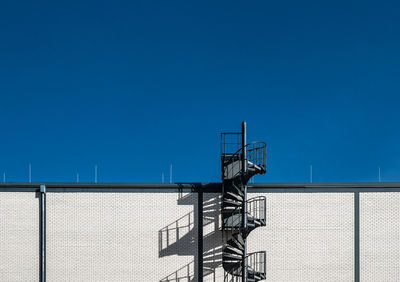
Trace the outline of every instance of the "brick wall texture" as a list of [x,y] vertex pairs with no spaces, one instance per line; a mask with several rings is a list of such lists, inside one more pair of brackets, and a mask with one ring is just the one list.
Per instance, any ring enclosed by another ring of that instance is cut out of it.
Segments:
[[267,202],[267,225],[253,231],[248,238],[248,252],[265,250],[267,258],[267,281],[338,281],[353,281],[354,277],[354,199],[352,193],[317,193],[255,194],[251,193],[248,197],[261,196],[266,196]]
[[400,193],[361,193],[360,198],[360,280],[369,282],[382,281],[388,282],[391,281],[400,281]]
[[[47,282],[68,281],[136,281],[173,282],[196,281],[198,261],[197,248],[198,242],[197,193],[47,193]],[[339,282],[354,281],[354,198],[352,193],[249,193],[249,197],[267,196],[267,226],[255,230],[248,236],[248,252],[265,250],[267,254],[267,281],[335,281]],[[400,193],[360,193],[360,253],[361,281],[383,282],[400,280]],[[39,200],[34,193],[0,192],[0,281],[39,281]],[[224,281],[224,272],[222,268],[222,242],[220,210],[220,194],[204,194],[203,205],[204,281],[217,282]]]
[[39,201],[36,197],[35,193],[16,193],[0,192],[0,281],[39,281],[39,205]]

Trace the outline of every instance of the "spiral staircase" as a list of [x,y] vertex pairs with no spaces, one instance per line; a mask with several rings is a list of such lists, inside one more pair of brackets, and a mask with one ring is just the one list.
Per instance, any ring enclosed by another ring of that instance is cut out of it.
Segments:
[[223,250],[223,267],[225,271],[224,282],[249,282],[258,281],[266,279],[266,255],[265,251],[251,253],[247,253],[247,238],[251,231],[255,229],[266,225],[266,198],[261,196],[255,198],[247,199],[247,184],[252,177],[257,174],[264,174],[266,171],[266,144],[263,142],[254,142],[247,144],[246,139],[246,123],[242,122],[242,132],[238,133],[221,133],[221,161],[223,186],[222,205],[222,226],[225,242]]

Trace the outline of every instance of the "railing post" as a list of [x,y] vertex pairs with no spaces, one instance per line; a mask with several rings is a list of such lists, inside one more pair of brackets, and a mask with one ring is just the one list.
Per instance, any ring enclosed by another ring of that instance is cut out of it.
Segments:
[[264,199],[263,212],[263,214],[265,222],[266,222],[267,219],[266,214],[266,208],[267,210],[266,203],[267,205],[266,200],[267,199]]
[[45,282],[46,280],[46,186],[44,185],[40,185],[39,195],[40,197],[40,206],[39,204],[40,212],[40,264],[40,282]]

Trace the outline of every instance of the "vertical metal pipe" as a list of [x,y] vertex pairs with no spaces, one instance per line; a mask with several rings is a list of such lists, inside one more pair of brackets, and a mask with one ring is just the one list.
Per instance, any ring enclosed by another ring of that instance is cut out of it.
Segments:
[[46,186],[44,185],[40,185],[40,239],[40,282],[45,282],[46,280]]
[[199,190],[198,193],[198,203],[197,207],[198,211],[198,282],[203,282],[203,191]]
[[247,170],[247,151],[246,147],[247,141],[247,133],[246,122],[242,122],[242,157],[243,155],[242,162],[242,168],[243,172],[246,172]]
[[243,174],[242,181],[243,195],[242,212],[242,235],[244,243],[243,249],[242,262],[242,282],[247,282],[247,264],[246,260],[247,252],[246,234],[247,226],[247,185],[247,178],[246,174],[247,170],[247,146],[246,148],[247,140],[247,133],[246,122],[243,121],[242,124],[242,176]]
[[354,245],[355,251],[354,253],[355,257],[355,277],[354,282],[359,282],[360,280],[360,216],[359,201],[360,203],[359,196],[359,192],[355,192],[354,195],[354,221],[355,221],[354,225],[355,239],[354,237],[355,247]]
[[172,183],[172,179],[173,167],[171,163],[170,166],[170,182],[168,183]]

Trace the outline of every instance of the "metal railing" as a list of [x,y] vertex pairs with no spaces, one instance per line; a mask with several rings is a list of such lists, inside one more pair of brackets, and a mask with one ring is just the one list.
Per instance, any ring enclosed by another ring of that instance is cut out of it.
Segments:
[[246,265],[251,268],[256,272],[263,274],[267,273],[266,272],[266,252],[264,251],[260,251],[258,252],[250,253],[246,258]]
[[[244,155],[241,148],[233,153],[227,153],[223,151],[223,154],[221,155],[222,167],[222,174],[224,178],[234,178],[242,173],[242,169],[243,165],[242,160]],[[256,165],[264,171],[261,173],[265,173],[266,169],[266,142],[255,141],[245,145],[244,149],[247,151],[247,165]]]
[[[246,260],[247,270],[253,269],[252,270],[260,275],[266,275],[266,252],[264,251],[258,251],[260,252],[255,252],[251,253],[246,256]],[[239,262],[238,264],[238,268],[233,270],[229,272],[225,272],[224,277],[224,282],[240,282],[242,281],[241,272],[241,267]]]
[[221,155],[223,155],[230,154],[239,150],[242,146],[241,142],[242,134],[243,133],[221,133]]
[[[266,222],[266,197],[264,196],[258,196],[247,200],[247,214],[252,216],[255,219],[264,220],[262,221]],[[241,225],[242,217],[240,216],[242,207],[238,207],[234,209],[232,209],[232,213],[223,220],[223,228],[239,228]],[[232,216],[237,215],[236,218]],[[231,218],[231,220],[228,219]]]
[[234,273],[225,272],[224,277],[224,282],[241,282],[242,280],[242,279],[239,274],[237,275],[232,274]]
[[256,219],[264,220],[265,223],[266,217],[266,197],[264,196],[258,196],[247,200],[247,209],[248,213]]
[[256,165],[261,166],[266,170],[266,144],[267,143],[258,141],[256,142],[252,142],[246,145],[247,151],[247,160],[252,163]]

